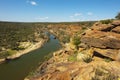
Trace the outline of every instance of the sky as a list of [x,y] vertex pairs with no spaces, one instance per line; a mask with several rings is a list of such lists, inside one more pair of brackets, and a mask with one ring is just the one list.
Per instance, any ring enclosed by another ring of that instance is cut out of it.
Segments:
[[114,18],[120,10],[120,0],[0,0],[0,21],[4,21],[21,22],[67,22],[84,21],[88,21],[92,20],[92,21],[96,20],[109,19]]

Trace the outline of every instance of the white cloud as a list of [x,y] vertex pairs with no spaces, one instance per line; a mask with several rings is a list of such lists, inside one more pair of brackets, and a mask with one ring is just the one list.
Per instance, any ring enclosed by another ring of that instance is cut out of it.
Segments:
[[82,13],[76,13],[71,16],[70,17],[70,18],[79,17],[77,16],[82,16]]
[[88,13],[86,14],[90,16],[94,14],[92,12],[88,12]]
[[[76,13],[70,16],[69,16],[71,20],[73,20],[73,21],[84,21],[87,20],[88,21],[91,20],[91,17],[94,17],[92,16],[93,14],[92,12],[86,12],[86,13]],[[96,16],[94,15],[94,16]]]
[[37,2],[33,1],[27,0],[27,3],[32,4],[30,5],[36,6],[37,4]]
[[75,13],[74,16],[81,16],[83,14],[79,13]]
[[[73,14],[72,16],[69,16],[73,21],[80,21],[80,19],[79,19],[80,17],[82,17],[82,13],[75,13],[75,14]],[[79,17],[79,18],[78,17]]]
[[34,19],[41,20],[47,20],[49,18],[47,17],[39,17]]
[[30,5],[36,5],[38,4],[34,1],[29,2],[32,4]]

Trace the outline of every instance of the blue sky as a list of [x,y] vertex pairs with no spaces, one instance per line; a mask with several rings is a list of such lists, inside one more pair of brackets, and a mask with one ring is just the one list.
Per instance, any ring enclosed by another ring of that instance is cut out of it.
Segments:
[[116,16],[119,11],[120,13],[120,0],[0,0],[0,21],[9,21],[26,22],[59,22],[80,21],[97,20],[113,18]]

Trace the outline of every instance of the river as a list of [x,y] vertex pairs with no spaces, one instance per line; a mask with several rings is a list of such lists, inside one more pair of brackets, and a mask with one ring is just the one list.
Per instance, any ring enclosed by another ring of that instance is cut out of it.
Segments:
[[57,51],[61,47],[58,39],[54,39],[54,36],[52,35],[50,35],[50,39],[46,44],[45,42],[44,46],[38,49],[28,53],[29,54],[26,54],[19,58],[15,60],[12,60],[8,62],[6,62],[2,64],[0,64],[0,80],[24,80],[24,79],[29,73],[37,68],[39,63],[44,61],[45,59],[44,57],[50,53],[52,54],[52,52]]

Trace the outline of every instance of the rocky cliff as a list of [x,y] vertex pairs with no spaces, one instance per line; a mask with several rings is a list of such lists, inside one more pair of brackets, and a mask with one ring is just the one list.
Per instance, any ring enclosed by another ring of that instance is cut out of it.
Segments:
[[[33,76],[27,79],[30,80],[119,80],[120,78],[120,56],[120,21],[118,20],[114,20],[113,22],[106,24],[101,23],[103,22],[98,22],[94,24],[91,28],[85,31],[81,36],[81,43],[79,44],[79,48],[75,49],[72,49],[70,48],[71,46],[67,44],[65,48],[53,53],[53,57],[47,61],[45,62],[39,67],[34,76]],[[69,46],[69,50],[68,48]]]
[[115,20],[111,23],[107,24],[103,24],[99,22],[95,23],[91,28],[92,29],[87,30],[83,36],[82,35],[81,42],[90,47],[94,47],[94,51],[99,54],[103,55],[103,56],[111,58],[113,60],[120,60],[120,32],[119,34],[120,28],[120,22],[119,20]]

